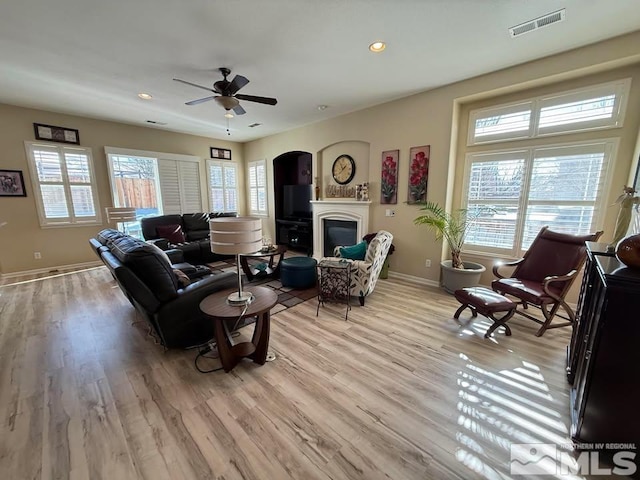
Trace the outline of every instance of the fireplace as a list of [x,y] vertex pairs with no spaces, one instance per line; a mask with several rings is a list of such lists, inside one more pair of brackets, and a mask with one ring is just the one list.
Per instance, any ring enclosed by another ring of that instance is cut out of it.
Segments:
[[333,256],[334,248],[337,246],[346,246],[358,243],[357,230],[357,222],[355,221],[330,219],[324,218],[323,221],[323,235],[324,239],[323,248],[324,257]]
[[[370,201],[357,201],[349,199],[329,199],[331,200],[311,201],[313,212],[313,256],[317,259],[327,256],[333,256],[333,249],[335,245],[351,245],[357,243],[368,233],[369,225],[369,215]],[[330,244],[325,245],[326,241]],[[325,231],[329,229],[330,233]]]

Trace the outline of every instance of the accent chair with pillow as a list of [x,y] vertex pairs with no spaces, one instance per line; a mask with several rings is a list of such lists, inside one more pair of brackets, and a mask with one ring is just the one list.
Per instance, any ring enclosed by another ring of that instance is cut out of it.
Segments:
[[[363,307],[365,302],[365,297],[373,292],[375,286],[392,243],[393,235],[386,231],[380,230],[371,241],[367,247],[365,242],[350,247],[338,246],[334,248],[334,256],[338,258],[348,258],[352,259],[351,275],[351,283],[350,288],[352,296],[357,296],[360,302]],[[364,252],[364,259],[358,259],[356,258]]]

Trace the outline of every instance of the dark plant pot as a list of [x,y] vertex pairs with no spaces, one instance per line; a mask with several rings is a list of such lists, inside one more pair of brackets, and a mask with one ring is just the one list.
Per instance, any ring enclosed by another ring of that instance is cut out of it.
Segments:
[[442,285],[447,292],[453,294],[456,290],[468,287],[479,285],[481,275],[487,270],[483,265],[473,262],[463,262],[465,269],[456,269],[451,266],[451,260],[446,260],[441,262],[442,281]]

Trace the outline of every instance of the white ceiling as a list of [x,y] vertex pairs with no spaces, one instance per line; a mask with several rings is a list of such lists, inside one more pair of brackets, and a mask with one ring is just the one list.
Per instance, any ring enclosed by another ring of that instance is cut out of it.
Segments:
[[[640,2],[636,0],[190,0],[0,0],[0,102],[148,126],[147,119],[167,123],[164,129],[238,141],[248,141],[446,84],[640,29]],[[241,102],[247,113],[230,120],[231,136],[227,137],[224,110],[213,101],[189,107],[184,102],[206,96],[208,92],[172,81],[175,76],[208,87],[221,78],[216,68],[226,66],[251,80],[239,93],[277,97],[278,106]],[[507,28],[566,7],[566,21],[511,39]],[[367,46],[379,38],[388,43],[382,54],[369,53]],[[138,91],[153,94],[151,102],[138,99]],[[254,122],[263,124],[255,129],[247,127]],[[316,108],[321,104],[330,106],[322,112]]]

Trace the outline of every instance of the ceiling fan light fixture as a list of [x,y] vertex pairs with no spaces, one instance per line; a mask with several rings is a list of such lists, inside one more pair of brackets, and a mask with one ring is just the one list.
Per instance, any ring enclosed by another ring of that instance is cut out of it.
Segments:
[[230,110],[234,108],[239,105],[239,101],[235,97],[225,96],[219,96],[215,98],[215,101],[220,105],[227,110]]
[[386,44],[381,41],[377,41],[372,43],[369,46],[369,50],[372,52],[377,53],[381,52],[386,49]]
[[229,111],[227,111],[224,115],[225,118],[229,119],[234,118],[234,115]]
[[153,98],[152,95],[151,95],[147,93],[141,92],[140,94],[139,92],[137,96],[141,99],[146,100],[150,100]]

